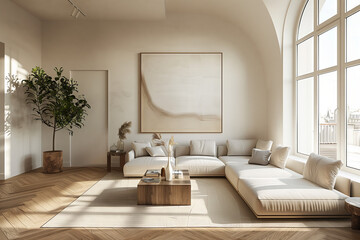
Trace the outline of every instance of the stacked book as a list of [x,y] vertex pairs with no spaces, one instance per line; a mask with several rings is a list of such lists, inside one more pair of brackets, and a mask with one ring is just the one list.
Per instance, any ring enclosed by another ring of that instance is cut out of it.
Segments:
[[161,179],[160,177],[161,175],[161,170],[157,169],[150,169],[152,170],[147,170],[143,178],[142,179],[143,182],[148,183],[160,183]]
[[145,177],[159,177],[161,174],[161,170],[157,169],[150,169],[152,170],[147,170],[145,174]]

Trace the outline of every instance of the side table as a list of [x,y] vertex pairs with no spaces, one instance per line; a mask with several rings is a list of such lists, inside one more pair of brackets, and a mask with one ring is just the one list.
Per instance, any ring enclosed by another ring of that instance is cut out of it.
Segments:
[[107,171],[110,172],[111,172],[111,157],[114,156],[119,156],[120,158],[120,171],[123,171],[123,168],[125,164],[125,158],[126,152],[124,151],[117,152],[113,151],[109,151],[111,152],[107,152]]
[[360,230],[360,197],[350,197],[345,200],[345,208],[346,208],[348,212],[352,214],[351,221],[351,225],[352,229],[356,230]]

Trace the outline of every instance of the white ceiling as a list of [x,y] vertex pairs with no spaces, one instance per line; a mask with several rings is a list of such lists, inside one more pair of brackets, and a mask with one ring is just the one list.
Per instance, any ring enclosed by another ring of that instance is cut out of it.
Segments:
[[[163,20],[169,17],[173,14],[190,14],[211,16],[238,26],[255,44],[258,48],[264,62],[272,63],[275,57],[280,58],[281,35],[277,36],[274,26],[281,30],[282,30],[286,12],[288,6],[291,1],[301,1],[299,0],[72,0],[87,16],[85,17],[79,16],[78,21],[91,20],[131,21],[144,20]],[[11,0],[35,16],[44,21],[75,21],[71,15],[73,8],[71,4],[66,0]],[[269,9],[273,11],[273,15],[278,18],[277,27],[273,20],[269,13]],[[277,10],[284,10],[282,13]]]
[[[165,0],[70,0],[76,5],[88,16],[85,17],[79,16],[78,20],[85,20],[83,19],[92,20],[157,20],[165,18]],[[42,20],[73,20],[71,15],[73,7],[68,0],[11,0],[13,1],[34,15]]]

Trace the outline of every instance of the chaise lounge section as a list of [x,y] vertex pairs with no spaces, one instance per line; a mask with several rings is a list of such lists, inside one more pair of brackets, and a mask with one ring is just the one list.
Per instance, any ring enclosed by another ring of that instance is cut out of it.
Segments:
[[[243,157],[237,159],[237,163],[232,162],[227,164],[225,172],[226,177],[232,185],[258,218],[279,218],[283,217],[290,218],[295,218],[342,217],[348,217],[349,215],[344,208],[345,200],[348,196],[335,189],[333,190],[326,189],[303,178],[303,175],[296,172],[288,168],[282,169],[269,165],[265,166],[248,164],[248,160]],[[340,186],[344,188],[350,188],[350,185],[346,186]],[[289,162],[297,160],[288,160]]]

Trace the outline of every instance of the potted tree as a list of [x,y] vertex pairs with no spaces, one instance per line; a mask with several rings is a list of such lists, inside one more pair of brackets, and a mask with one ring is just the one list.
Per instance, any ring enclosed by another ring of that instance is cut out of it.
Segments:
[[56,76],[54,79],[45,72],[41,67],[35,67],[27,79],[23,80],[23,85],[25,88],[26,102],[32,105],[34,113],[34,119],[39,120],[44,124],[52,129],[52,150],[43,152],[43,168],[45,173],[54,173],[62,171],[62,164],[63,160],[62,155],[62,150],[55,150],[55,136],[57,131],[64,129],[67,129],[72,136],[74,127],[81,128],[84,124],[87,109],[91,108],[83,95],[77,97],[78,90],[78,86],[77,82],[62,75],[63,68],[55,68]]

